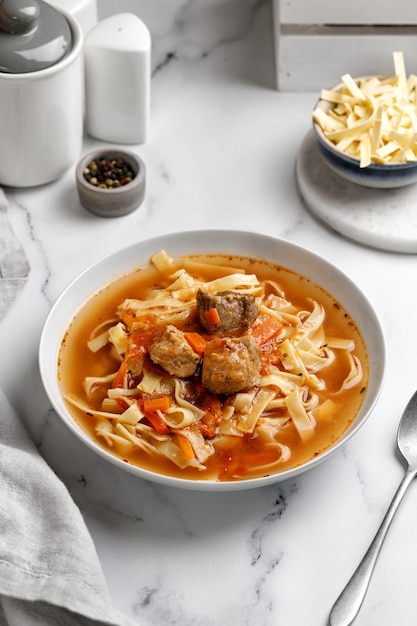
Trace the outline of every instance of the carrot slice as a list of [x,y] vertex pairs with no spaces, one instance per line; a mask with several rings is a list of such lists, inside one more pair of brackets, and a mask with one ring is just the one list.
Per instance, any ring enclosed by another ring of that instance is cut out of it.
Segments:
[[196,353],[201,355],[204,354],[207,343],[203,336],[196,332],[185,332],[184,334],[185,338],[189,344]]
[[273,463],[279,459],[279,454],[275,451],[262,451],[264,452],[252,453],[248,453],[244,455],[242,459],[245,465],[252,466],[259,466]]
[[146,418],[158,434],[168,434],[170,431],[168,425],[164,421],[161,416],[157,413],[151,413],[151,412],[146,414]]
[[127,374],[127,364],[126,360],[123,360],[121,364],[117,373],[116,377],[113,382],[113,388],[119,388],[123,387],[125,378]]
[[189,440],[184,434],[180,433],[176,433],[176,437],[179,445],[185,457],[189,459],[195,458],[195,454],[192,446]]
[[216,308],[212,307],[205,312],[205,317],[209,325],[216,325],[220,323],[221,319],[219,314]]
[[170,406],[170,400],[168,396],[157,396],[153,397],[144,397],[143,400],[144,413],[152,412],[153,413],[159,410],[163,412],[168,410]]
[[282,328],[282,324],[274,318],[270,317],[253,328],[252,335],[258,344],[261,345],[265,343],[277,334]]

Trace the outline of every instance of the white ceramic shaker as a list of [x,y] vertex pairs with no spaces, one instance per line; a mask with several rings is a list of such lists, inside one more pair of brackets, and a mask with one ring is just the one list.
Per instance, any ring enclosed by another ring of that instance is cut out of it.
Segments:
[[116,143],[133,144],[145,143],[148,135],[150,112],[150,71],[151,38],[148,28],[139,17],[131,13],[121,13],[102,20],[88,34],[85,41],[86,107],[86,132],[97,139]]
[[0,5],[0,185],[23,187],[35,186],[51,182],[63,174],[78,158],[82,147],[83,133],[83,61],[82,57],[83,33],[77,21],[69,14],[64,14],[42,0],[1,0]]

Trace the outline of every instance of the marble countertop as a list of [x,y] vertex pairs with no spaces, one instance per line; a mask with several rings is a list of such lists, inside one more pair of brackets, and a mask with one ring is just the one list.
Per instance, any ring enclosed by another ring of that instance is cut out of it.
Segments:
[[[88,213],[78,203],[73,168],[57,181],[41,188],[5,189],[9,205],[9,219],[29,258],[32,272],[22,292],[0,324],[0,383],[48,462],[67,485],[92,534],[115,605],[143,626],[216,626],[325,626],[331,607],[371,541],[405,471],[396,451],[396,432],[402,410],[417,386],[417,256],[368,247],[344,236],[315,217],[300,196],[295,175],[298,152],[310,127],[310,113],[317,94],[277,92],[274,85],[273,48],[270,2],[218,0],[212,2],[167,0],[120,2],[117,11],[136,10],[152,31],[152,101],[150,138],[145,145],[131,146],[147,164],[147,191],[143,206],[126,217],[106,220]],[[308,474],[263,489],[220,494],[183,491],[141,481],[105,462],[76,440],[53,413],[41,385],[37,363],[37,352],[41,330],[52,305],[66,285],[91,263],[117,249],[161,233],[212,227],[251,230],[287,239],[319,253],[341,268],[366,294],[380,318],[387,345],[386,380],[378,403],[366,424],[346,446]],[[416,582],[417,578],[417,486],[412,485],[393,523],[357,622],[358,626],[407,626],[417,622]],[[87,137],[82,151],[103,145]],[[102,16],[111,13],[111,3],[102,2]],[[394,229],[396,212],[391,215]]]

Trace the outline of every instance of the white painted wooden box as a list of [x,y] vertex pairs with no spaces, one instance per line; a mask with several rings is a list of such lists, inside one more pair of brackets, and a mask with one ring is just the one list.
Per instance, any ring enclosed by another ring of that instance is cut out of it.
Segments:
[[324,87],[329,87],[339,82],[341,76],[346,73],[356,76],[371,74],[393,74],[393,52],[400,49],[404,53],[407,73],[417,73],[417,0],[273,0],[273,14],[277,89],[284,91],[317,91]]

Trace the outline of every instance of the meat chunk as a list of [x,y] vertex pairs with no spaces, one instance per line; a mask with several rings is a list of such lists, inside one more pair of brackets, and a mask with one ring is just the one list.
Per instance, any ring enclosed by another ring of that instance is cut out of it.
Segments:
[[252,336],[247,335],[239,338],[224,338],[214,339],[207,344],[202,367],[202,383],[212,392],[218,394],[229,394],[247,390],[260,383],[261,353],[260,348]]
[[200,357],[191,347],[185,338],[183,332],[172,325],[168,325],[160,336],[154,340],[149,349],[149,355],[152,361],[160,366],[171,375],[181,378],[185,378],[193,375],[196,371],[200,362]]
[[[204,292],[200,289],[196,297],[199,314],[200,322],[207,332],[221,336],[241,336],[251,327],[258,314],[258,310],[254,296],[247,294],[242,294],[231,291],[225,291],[214,294],[209,294]],[[207,318],[206,313],[215,308],[221,321],[215,324],[211,324]]]

